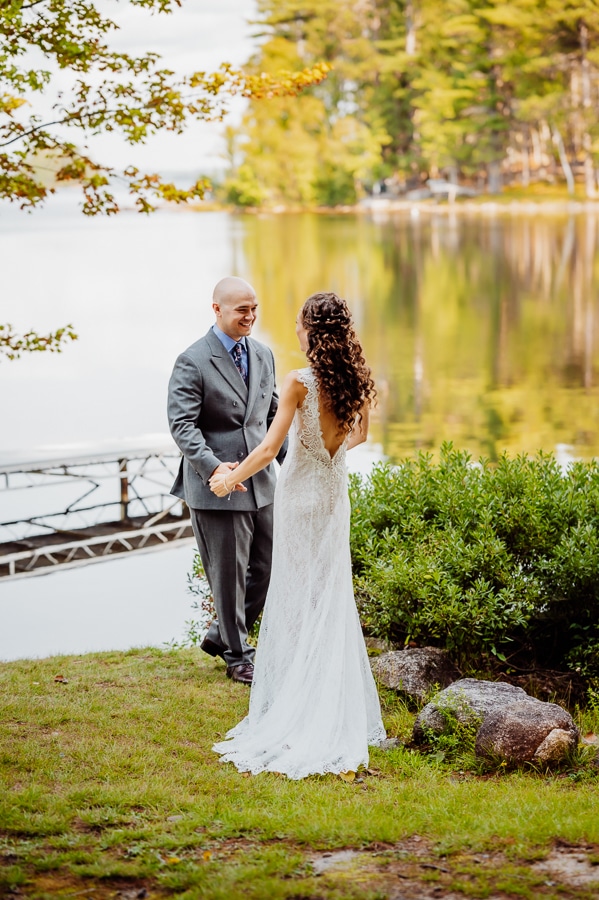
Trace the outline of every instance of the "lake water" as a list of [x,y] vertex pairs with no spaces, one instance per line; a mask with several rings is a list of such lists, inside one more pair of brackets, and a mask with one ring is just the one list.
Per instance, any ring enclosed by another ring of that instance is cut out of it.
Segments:
[[[148,218],[127,212],[113,219],[86,219],[77,212],[74,197],[67,191],[32,216],[0,206],[0,320],[41,331],[72,322],[81,338],[59,355],[38,354],[0,365],[0,460],[11,461],[162,442],[166,435],[165,406],[167,382],[176,354],[208,329],[212,319],[210,300],[213,284],[226,273],[241,274],[256,287],[260,304],[256,336],[273,346],[280,374],[303,363],[294,334],[295,315],[304,298],[316,290],[336,290],[349,300],[380,395],[368,447],[354,451],[352,468],[364,472],[379,458],[399,459],[421,448],[436,453],[442,440],[495,460],[501,452],[553,451],[563,460],[599,455],[599,329],[597,248],[599,225],[596,215],[464,214],[434,208],[397,214],[236,216],[225,213],[160,212]],[[0,659],[158,643],[180,637],[191,609],[185,581],[193,550],[188,546],[0,585]]]

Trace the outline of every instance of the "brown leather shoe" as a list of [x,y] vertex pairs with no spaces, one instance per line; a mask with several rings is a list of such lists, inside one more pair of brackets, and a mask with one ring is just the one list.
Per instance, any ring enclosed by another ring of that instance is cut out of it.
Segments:
[[250,685],[253,680],[254,667],[252,663],[244,663],[234,666],[227,667],[226,673],[227,677],[237,682]]
[[219,657],[224,659],[224,648],[209,639],[206,636],[200,644],[200,649],[208,654],[213,657]]

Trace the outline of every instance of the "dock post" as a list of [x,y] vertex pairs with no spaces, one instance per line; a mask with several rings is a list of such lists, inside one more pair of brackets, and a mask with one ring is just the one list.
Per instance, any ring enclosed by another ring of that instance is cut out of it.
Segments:
[[120,504],[121,520],[125,520],[128,519],[129,486],[127,471],[127,459],[125,458],[119,459],[120,487]]

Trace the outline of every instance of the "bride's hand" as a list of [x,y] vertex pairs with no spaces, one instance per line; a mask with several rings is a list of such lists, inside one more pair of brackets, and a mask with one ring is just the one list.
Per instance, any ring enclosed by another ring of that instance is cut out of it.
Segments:
[[210,479],[209,484],[211,491],[221,498],[225,497],[234,491],[247,492],[247,488],[241,483],[234,483],[234,474],[230,471],[227,473],[222,473],[214,474]]
[[[229,487],[227,483],[227,476],[223,474],[218,474],[211,477],[209,484],[211,491],[219,497],[224,497],[231,493],[234,487]],[[232,476],[230,476],[230,480],[233,481]]]

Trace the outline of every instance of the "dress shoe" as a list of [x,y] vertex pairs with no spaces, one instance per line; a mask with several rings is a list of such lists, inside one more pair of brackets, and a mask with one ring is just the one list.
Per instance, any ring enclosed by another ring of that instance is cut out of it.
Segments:
[[208,638],[206,636],[200,644],[200,649],[208,654],[213,657],[219,657],[224,659],[224,648]]
[[234,666],[227,667],[226,673],[227,677],[237,682],[250,685],[253,680],[254,667],[252,663],[244,663]]

